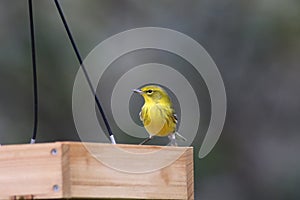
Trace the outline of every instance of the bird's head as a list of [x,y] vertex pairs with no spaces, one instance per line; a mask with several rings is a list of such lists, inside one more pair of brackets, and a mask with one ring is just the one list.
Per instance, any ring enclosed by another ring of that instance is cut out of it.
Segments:
[[156,85],[147,85],[139,89],[135,89],[134,92],[138,93],[143,96],[144,99],[146,103],[171,103],[170,100],[170,99],[166,91],[162,88]]

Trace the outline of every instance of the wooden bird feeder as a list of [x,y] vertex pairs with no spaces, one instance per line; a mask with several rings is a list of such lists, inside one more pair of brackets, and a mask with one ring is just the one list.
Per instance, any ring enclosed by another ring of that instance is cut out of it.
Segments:
[[194,199],[193,166],[193,147],[164,147],[164,146],[109,144],[70,142],[56,142],[54,143],[26,144],[18,145],[8,145],[0,146],[0,199],[65,199],[80,198],[103,199]]

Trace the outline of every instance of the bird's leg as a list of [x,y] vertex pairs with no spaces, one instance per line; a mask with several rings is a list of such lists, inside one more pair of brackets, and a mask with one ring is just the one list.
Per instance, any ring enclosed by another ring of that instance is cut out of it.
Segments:
[[175,138],[175,133],[168,135],[168,137],[170,141],[169,145],[172,146],[177,146],[176,137]]
[[142,141],[139,145],[143,145],[150,141],[152,138],[152,136],[149,136],[149,137]]

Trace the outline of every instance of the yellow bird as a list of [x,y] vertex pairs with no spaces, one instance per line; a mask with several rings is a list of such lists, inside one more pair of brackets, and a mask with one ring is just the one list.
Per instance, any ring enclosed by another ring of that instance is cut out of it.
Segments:
[[168,136],[170,140],[170,144],[173,146],[177,146],[176,139],[176,135],[183,140],[187,140],[176,131],[177,118],[174,111],[171,100],[166,91],[162,88],[156,85],[148,85],[139,89],[135,89],[134,92],[139,93],[143,97],[145,102],[141,109],[140,118],[143,123],[145,128],[149,134],[149,137],[140,144],[144,144],[150,140],[154,136],[159,136],[161,137]]

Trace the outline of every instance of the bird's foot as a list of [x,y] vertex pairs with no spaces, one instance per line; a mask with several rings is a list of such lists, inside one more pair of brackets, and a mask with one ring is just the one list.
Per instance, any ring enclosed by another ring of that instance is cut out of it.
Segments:
[[176,140],[175,133],[172,134],[168,136],[168,137],[170,141],[169,146],[178,146]]

